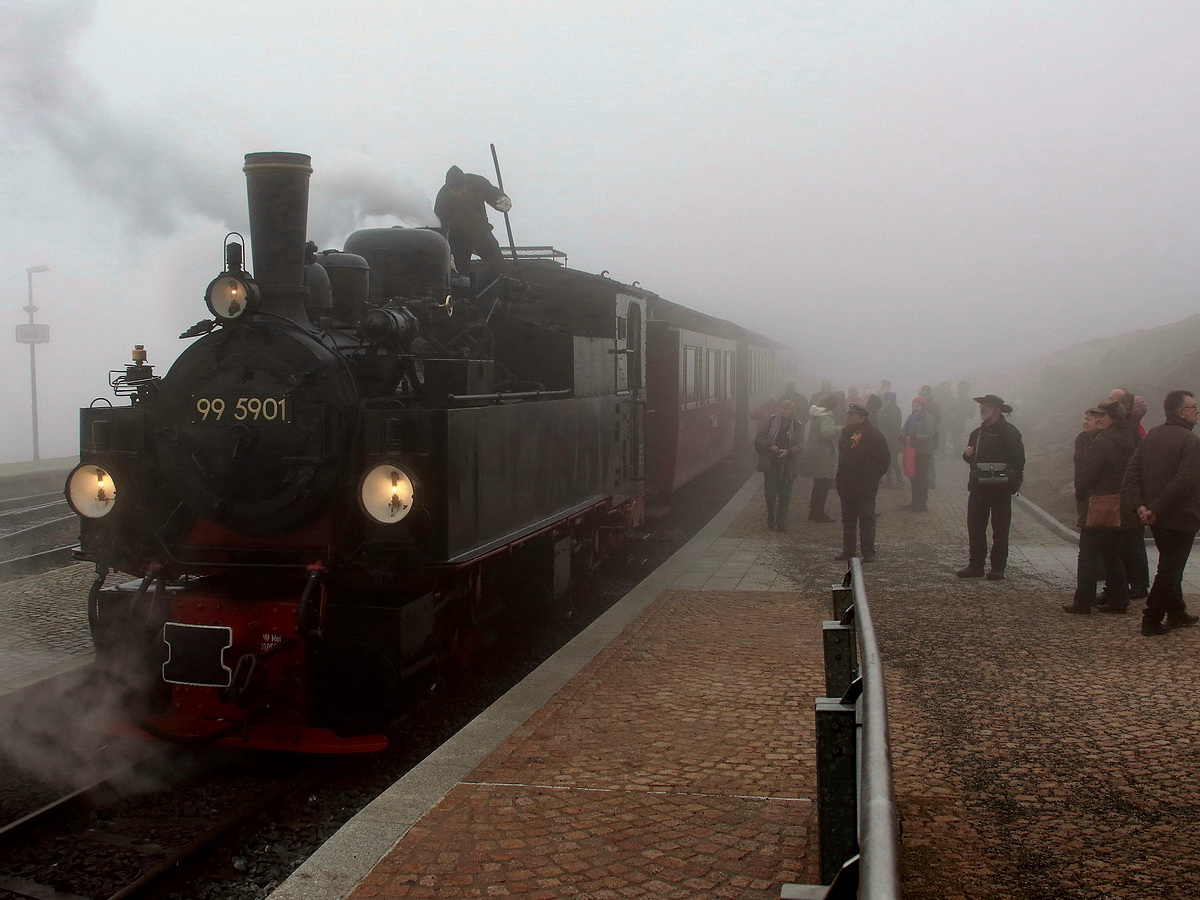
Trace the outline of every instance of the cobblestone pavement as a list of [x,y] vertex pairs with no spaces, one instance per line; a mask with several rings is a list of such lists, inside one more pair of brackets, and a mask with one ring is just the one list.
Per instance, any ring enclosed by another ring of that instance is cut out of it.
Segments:
[[[1073,588],[1075,549],[1014,506],[1013,545],[1007,580],[956,579],[952,572],[965,563],[965,480],[955,467],[955,478],[943,478],[926,515],[902,512],[905,491],[881,491],[879,562],[866,567],[867,584],[887,674],[894,769],[902,830],[902,872],[906,899],[1005,898],[1076,900],[1090,898],[1200,898],[1200,870],[1192,859],[1200,824],[1200,715],[1197,711],[1199,629],[1181,629],[1160,638],[1141,637],[1138,615],[1077,617],[1060,611]],[[1184,591],[1193,595],[1198,581],[1193,563]],[[812,534],[808,527],[793,539],[800,543]],[[811,554],[800,545],[797,564]]]
[[81,563],[0,584],[0,695],[29,682],[91,659],[92,645],[87,622],[87,595],[94,577],[94,567],[89,563]]

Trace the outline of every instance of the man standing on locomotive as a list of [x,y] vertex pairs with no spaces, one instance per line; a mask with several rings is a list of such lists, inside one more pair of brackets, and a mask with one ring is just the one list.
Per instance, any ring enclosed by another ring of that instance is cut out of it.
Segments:
[[435,200],[434,209],[450,247],[456,269],[465,271],[473,252],[479,256],[488,271],[498,274],[502,261],[500,246],[493,233],[493,227],[488,220],[485,203],[505,214],[512,208],[511,199],[482,176],[463,172],[458,166],[452,166],[446,173],[445,184],[439,191]]

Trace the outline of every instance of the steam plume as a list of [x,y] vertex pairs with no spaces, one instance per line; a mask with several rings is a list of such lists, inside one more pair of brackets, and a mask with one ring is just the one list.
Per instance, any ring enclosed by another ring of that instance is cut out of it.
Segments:
[[[98,0],[8,0],[2,6],[5,28],[0,35],[0,119],[17,142],[41,141],[57,154],[83,191],[104,197],[120,210],[132,231],[160,237],[171,234],[187,217],[199,215],[234,229],[245,221],[245,192],[240,171],[240,152],[231,152],[229,159],[202,158],[154,127],[117,115],[88,76],[74,62],[75,44],[93,21]],[[322,239],[340,240],[368,216],[393,216],[409,224],[431,224],[434,220],[430,201],[420,191],[360,164],[322,171],[318,159],[309,231]],[[307,148],[277,148],[308,152]]]

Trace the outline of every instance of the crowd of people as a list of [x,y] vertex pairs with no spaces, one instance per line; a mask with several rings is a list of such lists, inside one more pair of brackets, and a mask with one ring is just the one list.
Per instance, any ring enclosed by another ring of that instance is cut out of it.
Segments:
[[[948,383],[921,387],[906,418],[889,381],[883,380],[877,390],[852,384],[846,391],[834,391],[828,381],[822,383],[811,402],[790,383],[772,409],[777,413],[763,416],[755,447],[764,477],[768,528],[785,531],[793,482],[798,475],[812,480],[807,519],[821,523],[836,522],[826,509],[830,491],[836,489],[841,507],[843,550],[836,559],[847,560],[860,553],[865,563],[875,560],[876,499],[879,488],[900,489],[907,478],[911,489],[910,502],[902,508],[915,513],[927,512],[928,492],[936,486],[936,456],[957,452],[973,405],[987,398],[971,398],[967,383],[959,383],[957,396]],[[996,531],[1003,518],[990,483],[979,493],[985,531],[990,514]],[[989,578],[1002,578],[1007,552],[1007,526],[995,541]],[[1012,463],[1017,485],[1024,462],[1023,453]],[[990,460],[994,452],[989,439],[979,458]],[[973,539],[971,570],[976,564]],[[971,438],[979,442],[978,428]]]
[[[929,491],[936,488],[936,458],[959,453],[968,467],[968,560],[957,577],[1004,580],[1008,557],[1012,498],[1021,489],[1026,457],[1020,431],[1006,418],[1013,408],[995,393],[972,397],[966,382],[953,395],[948,384],[922,387],[911,401],[911,412],[904,417],[889,382],[883,381],[876,392],[856,386],[837,393],[824,381],[811,403],[789,383],[773,414],[764,416],[755,443],[764,480],[768,528],[785,532],[794,479],[799,475],[812,480],[807,519],[823,524],[836,521],[826,510],[829,492],[835,488],[841,505],[842,552],[834,558],[845,561],[859,554],[864,564],[876,560],[876,500],[879,487],[898,488],[908,479],[911,501],[901,508],[913,513],[926,513]],[[1191,391],[1173,390],[1162,401],[1166,421],[1148,432],[1140,425],[1147,408],[1146,400],[1121,387],[1084,413],[1083,427],[1074,444],[1074,486],[1080,532],[1075,593],[1065,612],[1126,614],[1132,601],[1146,598],[1140,633],[1149,636],[1200,623],[1200,616],[1188,614],[1182,595],[1183,572],[1200,525],[1200,436],[1194,434],[1198,406]],[[1151,584],[1145,542],[1147,526],[1159,552],[1158,568]],[[978,409],[978,424],[962,442],[972,405]]]
[[[1094,611],[1125,615],[1132,601],[1146,598],[1140,632],[1147,636],[1162,635],[1177,627],[1194,626],[1200,618],[1187,612],[1182,593],[1183,574],[1200,522],[1200,437],[1194,434],[1198,408],[1192,391],[1171,390],[1163,400],[1164,423],[1146,431],[1140,422],[1148,407],[1144,399],[1121,387],[1084,412],[1083,427],[1074,444],[1074,486],[1080,535],[1075,595],[1064,611],[1085,616]],[[1158,567],[1151,584],[1145,542],[1145,530],[1148,526],[1158,551]],[[1097,582],[1103,580],[1104,590],[1097,597]]]

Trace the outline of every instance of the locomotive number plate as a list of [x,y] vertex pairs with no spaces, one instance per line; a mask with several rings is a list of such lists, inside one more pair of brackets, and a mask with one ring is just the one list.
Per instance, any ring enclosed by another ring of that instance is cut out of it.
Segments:
[[239,397],[235,398],[209,397],[197,395],[193,397],[194,411],[193,423],[218,423],[224,421],[249,422],[277,422],[287,424],[291,423],[293,405],[287,397]]

